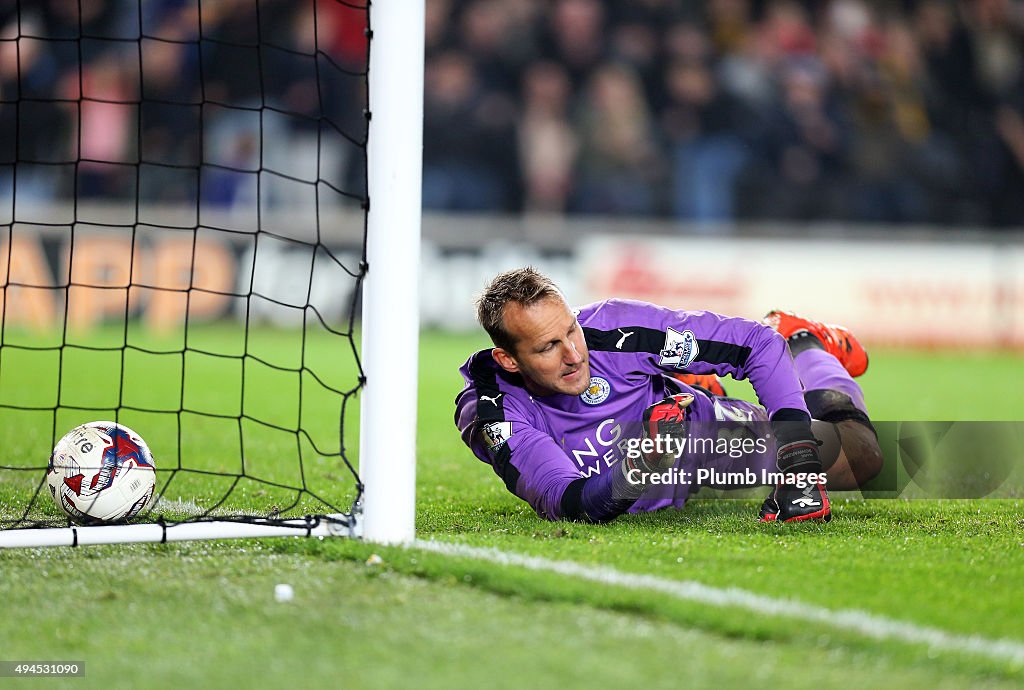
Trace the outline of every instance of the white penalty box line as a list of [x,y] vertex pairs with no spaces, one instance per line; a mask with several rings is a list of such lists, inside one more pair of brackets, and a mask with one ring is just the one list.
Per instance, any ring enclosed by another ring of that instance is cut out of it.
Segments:
[[1004,638],[996,639],[953,633],[940,629],[890,618],[857,609],[830,609],[790,599],[770,597],[734,587],[721,588],[690,580],[677,580],[649,575],[624,572],[613,568],[506,552],[496,549],[429,540],[415,540],[410,547],[447,556],[465,558],[573,577],[606,585],[661,593],[678,599],[716,607],[742,609],[762,615],[781,617],[816,623],[877,640],[891,640],[906,643],[927,645],[930,649],[944,652],[967,653],[1000,661],[1008,661],[1019,667],[1024,665],[1024,642]]

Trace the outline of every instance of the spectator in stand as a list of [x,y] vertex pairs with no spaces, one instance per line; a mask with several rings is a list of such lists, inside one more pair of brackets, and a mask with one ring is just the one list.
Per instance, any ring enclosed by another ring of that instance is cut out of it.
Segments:
[[662,172],[662,162],[646,100],[638,76],[626,67],[609,63],[598,68],[590,78],[580,110],[578,130],[581,142],[576,188],[571,208],[579,213],[621,215],[652,215],[658,208],[657,192]]
[[524,208],[527,212],[550,213],[564,212],[572,189],[572,177],[578,146],[568,112],[571,92],[568,74],[561,65],[551,62],[537,62],[528,69],[523,80],[523,111],[519,131],[519,145],[525,195]]
[[792,220],[835,219],[844,217],[848,213],[845,180],[850,132],[844,116],[828,99],[827,73],[815,57],[791,58],[783,68],[782,81],[783,95],[781,104],[770,117],[761,143],[768,165],[763,181],[768,193],[761,200],[762,206],[754,215]]
[[[637,74],[643,86],[649,106],[655,111],[661,108],[665,99],[661,78],[664,58],[662,47],[662,26],[670,19],[663,7],[648,7],[641,3],[627,5],[632,12],[626,12],[627,3],[622,3],[623,7],[618,8],[621,17],[609,30],[609,49],[611,59],[627,66]],[[657,2],[660,0],[648,0],[648,2]]]
[[942,199],[950,197],[957,184],[958,174],[954,151],[948,138],[935,130],[927,107],[925,78],[921,56],[908,24],[901,18],[893,16],[882,26],[880,48],[868,82],[863,85],[860,98],[853,112],[856,143],[853,147],[853,173],[858,181],[856,220],[870,221],[920,223],[941,222]]
[[766,62],[761,59],[758,51],[757,28],[752,19],[752,12],[749,0],[712,0],[708,4],[708,38],[716,60],[715,80],[723,91],[754,110],[769,108],[774,101],[773,79]]
[[756,49],[760,60],[777,74],[781,74],[798,58],[815,56],[818,44],[817,37],[804,7],[794,0],[773,0],[768,6],[754,38]]
[[[19,204],[35,205],[48,202],[58,197],[61,167],[52,163],[71,163],[69,150],[71,121],[69,112],[54,101],[60,68],[44,41],[18,36],[18,21],[15,15],[0,28],[0,99],[0,131],[18,134],[17,139],[11,135],[0,138],[0,222],[11,222],[15,187]],[[43,29],[37,20],[27,19],[21,23],[21,31],[28,35],[38,35]]]
[[195,169],[201,162],[200,121],[202,87],[200,83],[198,47],[186,41],[194,39],[195,29],[184,16],[174,13],[161,18],[161,22],[152,28],[150,34],[153,38],[143,40],[142,61],[142,102],[140,106],[140,167],[139,197],[148,201],[194,201],[198,193],[198,181]]
[[137,155],[132,149],[137,140],[136,125],[136,106],[131,104],[138,99],[118,60],[112,55],[106,55],[82,67],[80,79],[70,76],[64,79],[64,95],[70,100],[80,102],[70,104],[73,121],[76,125],[75,144],[80,162],[77,168],[77,196],[84,198],[94,197],[117,198],[134,195],[134,161]]
[[453,25],[451,21],[453,0],[425,0],[425,51],[428,59],[433,55],[442,50],[452,42]]
[[508,97],[517,89],[519,74],[530,56],[525,52],[530,46],[530,37],[522,31],[523,27],[516,24],[514,16],[503,0],[474,0],[465,6],[458,19],[461,49],[474,61],[482,89],[500,93]]
[[507,101],[499,95],[487,94],[482,90],[474,63],[461,51],[449,51],[435,57],[428,63],[426,71],[423,188],[423,207],[464,211],[511,210],[514,202],[513,188],[508,182],[509,171],[519,168],[512,126],[513,120]]
[[987,211],[984,223],[998,227],[1024,224],[1024,176],[1019,157],[1024,131],[1021,115],[1022,96],[1020,90],[1024,83],[1024,18],[1020,4],[1006,0],[977,0],[963,5],[964,25],[970,36],[969,42],[973,55],[977,78],[984,97],[975,112],[974,125],[974,141],[981,158],[978,162],[983,204]]
[[547,57],[562,63],[568,71],[575,88],[580,89],[601,64],[604,59],[606,50],[606,37],[604,32],[605,14],[605,5],[597,0],[556,0],[551,10],[547,27],[548,37]]
[[993,211],[992,222],[999,227],[1019,225],[1024,217],[1024,79],[1010,96],[999,105],[995,117],[997,133],[1005,150],[1004,163],[1004,170],[999,191]]
[[[660,125],[671,147],[669,154],[672,160],[672,210],[679,219],[696,221],[710,231],[721,226],[706,224],[732,221],[735,216],[735,181],[749,159],[750,145],[743,137],[749,130],[749,117],[745,105],[722,91],[705,55],[679,56],[665,68],[665,78],[668,101],[660,115]],[[689,30],[698,35],[696,30],[686,27],[675,30],[680,35]]]

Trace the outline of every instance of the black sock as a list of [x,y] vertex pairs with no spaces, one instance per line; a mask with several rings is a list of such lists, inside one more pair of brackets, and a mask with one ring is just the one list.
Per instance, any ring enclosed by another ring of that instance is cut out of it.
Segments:
[[821,340],[808,330],[803,330],[797,332],[790,336],[787,340],[791,353],[794,357],[802,352],[812,348],[825,350],[825,347]]

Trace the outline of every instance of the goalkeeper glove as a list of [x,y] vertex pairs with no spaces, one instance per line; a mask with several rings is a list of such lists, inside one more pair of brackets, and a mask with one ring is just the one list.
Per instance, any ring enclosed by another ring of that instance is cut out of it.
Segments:
[[[681,393],[666,398],[648,407],[644,412],[642,418],[642,439],[655,439],[656,447],[661,444],[663,452],[640,453],[640,457],[633,458],[627,457],[623,465],[624,474],[635,468],[645,473],[666,469],[673,465],[677,456],[664,447],[664,439],[670,437],[682,440],[686,434],[686,408],[694,401],[694,395],[687,393]],[[659,438],[662,442],[658,443]]]
[[[830,502],[825,486],[816,482],[784,482],[777,485],[763,503],[760,512],[760,521],[778,521],[782,522],[816,520],[828,522],[831,518]],[[809,424],[799,423],[777,424],[776,435],[778,444],[777,455],[777,465],[780,471],[789,474],[821,473],[821,463],[818,450],[820,443],[811,433]]]
[[783,522],[817,520],[828,522],[831,518],[830,501],[824,485],[819,483],[806,483],[802,489],[798,484],[784,483],[776,486],[763,503],[760,512],[760,522],[776,521]]

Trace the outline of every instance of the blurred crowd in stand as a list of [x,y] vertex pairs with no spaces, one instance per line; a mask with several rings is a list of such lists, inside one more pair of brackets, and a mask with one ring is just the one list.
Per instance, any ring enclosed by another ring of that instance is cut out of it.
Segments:
[[56,199],[137,199],[141,202],[197,202],[226,208],[287,203],[337,203],[363,197],[364,177],[360,144],[365,138],[366,11],[331,0],[258,0],[231,0],[0,0],[0,201],[36,204]]
[[750,218],[1024,226],[1024,3],[1012,0],[797,1],[707,0],[427,0],[426,109],[424,203],[429,208],[658,216],[708,222]]
[[[426,0],[424,206],[444,210],[656,216],[708,223],[761,219],[1024,226],[1024,0],[828,0]],[[365,133],[366,12],[338,0],[0,0],[0,198],[33,201],[99,197],[203,203],[231,207],[263,203],[353,203],[364,194],[361,143]]]

